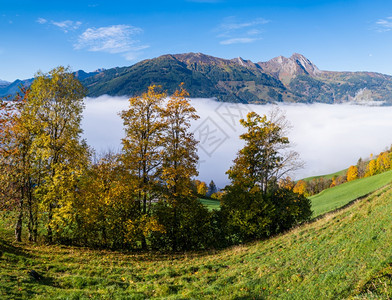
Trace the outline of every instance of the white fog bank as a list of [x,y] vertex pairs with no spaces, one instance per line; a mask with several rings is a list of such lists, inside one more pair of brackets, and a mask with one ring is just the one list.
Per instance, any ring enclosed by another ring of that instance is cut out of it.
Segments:
[[[330,173],[347,167],[351,164],[355,164],[359,157],[367,158],[371,153],[377,154],[392,144],[392,107],[379,107],[348,105],[337,105],[317,104],[307,105],[298,104],[294,105],[280,105],[292,127],[288,137],[305,163],[305,167],[293,174],[293,178],[299,178]],[[239,119],[245,117],[247,112],[253,110],[260,114],[268,113],[271,109],[271,105],[243,105],[227,103],[220,103],[210,99],[192,99],[192,105],[196,108],[200,118],[191,125],[196,139],[200,141],[198,153],[200,158],[199,169],[199,179],[209,182],[212,178],[220,188],[228,183],[225,173],[231,165],[236,153],[243,145],[238,137],[243,131],[239,123]],[[118,97],[103,96],[96,98],[85,98],[86,107],[82,124],[84,131],[84,136],[89,144],[99,152],[110,150],[118,151],[121,147],[121,139],[124,135],[122,121],[118,114],[122,110],[127,108],[128,102],[126,97]]]

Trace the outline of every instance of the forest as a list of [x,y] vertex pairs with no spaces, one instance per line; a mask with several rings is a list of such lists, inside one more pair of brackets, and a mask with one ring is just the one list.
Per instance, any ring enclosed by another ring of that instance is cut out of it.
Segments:
[[51,243],[113,249],[123,249],[139,251],[179,251],[221,248],[271,236],[311,219],[312,214],[310,201],[303,192],[298,192],[286,174],[301,166],[297,153],[289,149],[290,143],[286,135],[285,118],[278,112],[272,112],[269,117],[252,112],[239,122],[247,131],[239,137],[246,143],[239,152],[227,174],[231,183],[218,193],[210,183],[212,194],[220,200],[220,210],[209,211],[198,199],[198,194],[205,194],[206,185],[196,181],[197,171],[197,141],[190,129],[190,122],[199,116],[186,97],[190,96],[181,84],[170,96],[159,86],[151,85],[142,95],[130,98],[128,108],[120,113],[124,127],[121,152],[97,154],[81,137],[82,133],[81,122],[86,90],[67,68],[58,67],[46,74],[38,73],[30,88],[21,90],[17,96],[1,100],[0,129],[0,217],[13,220],[16,242],[25,238],[32,243]]

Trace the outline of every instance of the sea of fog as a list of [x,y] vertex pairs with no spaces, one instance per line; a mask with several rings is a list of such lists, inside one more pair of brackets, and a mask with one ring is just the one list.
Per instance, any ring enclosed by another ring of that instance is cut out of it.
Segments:
[[[367,158],[371,153],[376,154],[384,150],[392,144],[392,107],[382,107],[364,106],[343,104],[339,105],[315,104],[308,105],[302,104],[288,105],[279,105],[292,127],[288,135],[293,147],[300,155],[305,164],[304,168],[291,175],[295,179],[316,175],[326,174],[346,168],[351,164],[355,164],[360,157]],[[198,152],[200,158],[199,165],[199,179],[209,182],[212,178],[219,187],[223,187],[229,182],[225,173],[231,165],[236,153],[244,145],[238,136],[244,131],[239,122],[250,111],[255,111],[260,114],[268,114],[273,105],[247,105],[217,102],[211,99],[191,99],[192,104],[196,109],[200,118],[191,125],[196,139],[200,141]],[[82,124],[87,142],[99,153],[109,150],[118,151],[121,147],[121,139],[124,135],[122,121],[118,114],[122,110],[126,109],[128,105],[127,97],[118,97],[103,96],[96,98],[85,98],[86,107]]]

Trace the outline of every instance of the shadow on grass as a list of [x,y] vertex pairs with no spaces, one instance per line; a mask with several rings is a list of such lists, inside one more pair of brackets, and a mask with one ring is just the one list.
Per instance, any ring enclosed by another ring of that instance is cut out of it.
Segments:
[[18,256],[22,256],[26,258],[32,258],[33,256],[29,253],[25,251],[22,247],[18,246],[15,245],[8,241],[3,239],[4,238],[0,238],[0,261],[2,256],[5,253],[13,254]]

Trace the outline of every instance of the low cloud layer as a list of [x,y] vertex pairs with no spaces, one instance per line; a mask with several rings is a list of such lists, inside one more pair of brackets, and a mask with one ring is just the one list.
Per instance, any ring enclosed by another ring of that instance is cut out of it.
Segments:
[[[375,107],[348,105],[334,105],[314,104],[312,105],[281,105],[280,107],[285,113],[293,128],[289,134],[290,141],[294,144],[294,149],[299,152],[302,159],[306,164],[304,168],[293,174],[293,178],[299,178],[330,173],[347,167],[351,164],[355,164],[359,157],[367,158],[371,153],[377,154],[392,143],[392,107]],[[220,188],[228,183],[225,173],[231,165],[236,153],[243,145],[238,137],[243,131],[238,121],[245,116],[247,112],[253,110],[261,114],[267,113],[271,110],[272,106],[250,105],[243,105],[217,102],[209,99],[193,99],[192,102],[201,118],[192,124],[192,130],[199,141],[199,154],[200,158],[199,169],[199,178],[209,182],[212,178]],[[128,104],[127,98],[103,96],[95,99],[86,98],[86,108],[82,125],[87,142],[99,152],[120,149],[123,132],[122,120],[117,113],[127,108]]]

